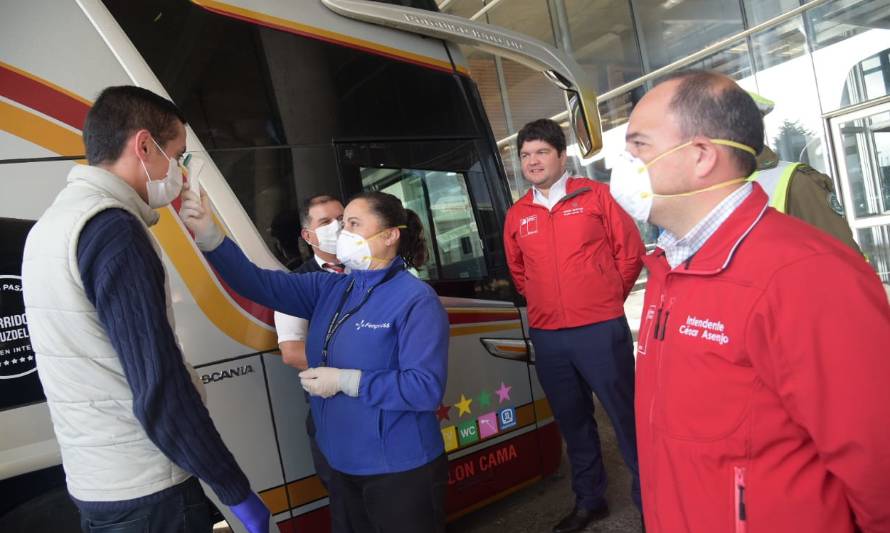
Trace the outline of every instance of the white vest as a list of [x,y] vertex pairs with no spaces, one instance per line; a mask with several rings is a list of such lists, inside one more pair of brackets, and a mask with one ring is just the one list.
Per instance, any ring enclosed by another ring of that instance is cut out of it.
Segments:
[[[24,298],[32,345],[36,354],[37,368],[51,414],[70,494],[81,501],[119,501],[147,496],[185,481],[190,475],[169,460],[150,440],[133,413],[133,397],[119,358],[98,318],[97,311],[86,297],[77,262],[78,238],[85,224],[98,212],[111,208],[124,208],[144,224],[146,230],[160,218],[130,186],[114,175],[97,167],[77,165],[69,172],[67,185],[29,233],[25,247],[22,274]],[[167,285],[167,317],[173,327],[171,302]],[[160,250],[150,234],[149,238],[160,258]]]

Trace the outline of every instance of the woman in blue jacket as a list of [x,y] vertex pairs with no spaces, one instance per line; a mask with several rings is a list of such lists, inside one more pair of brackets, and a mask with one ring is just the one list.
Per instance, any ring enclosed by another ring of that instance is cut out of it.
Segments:
[[447,460],[435,411],[443,397],[446,380],[449,325],[445,311],[432,288],[406,271],[407,266],[421,267],[426,255],[423,227],[416,214],[404,208],[397,197],[381,192],[360,193],[346,207],[336,255],[351,271],[347,276],[321,272],[298,274],[262,269],[252,264],[233,242],[224,236],[212,220],[206,197],[185,191],[180,216],[194,234],[196,242],[221,277],[239,294],[273,309],[310,320],[306,349],[310,368],[300,374],[302,386],[310,393],[318,444],[334,471],[330,492],[335,532],[444,532],[444,496],[447,479]]

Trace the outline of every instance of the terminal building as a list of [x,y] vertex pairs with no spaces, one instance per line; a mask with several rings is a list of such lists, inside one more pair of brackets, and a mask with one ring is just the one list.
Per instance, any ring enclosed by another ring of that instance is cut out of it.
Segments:
[[[782,160],[803,162],[833,177],[847,219],[860,246],[885,283],[890,281],[890,47],[890,4],[879,0],[662,0],[438,0],[440,11],[504,27],[537,38],[571,54],[596,79],[605,143],[604,151],[592,159],[571,158],[575,173],[608,181],[607,157],[610,150],[623,147],[624,125],[636,100],[660,77],[682,69],[697,68],[720,72],[738,81],[743,87],[775,102],[775,109],[765,118],[766,140]],[[560,91],[539,74],[516,63],[466,48],[473,78],[477,81],[516,198],[529,186],[523,181],[515,148],[515,134],[524,123],[544,116],[566,120],[565,103]],[[643,230],[649,243],[657,233]]]

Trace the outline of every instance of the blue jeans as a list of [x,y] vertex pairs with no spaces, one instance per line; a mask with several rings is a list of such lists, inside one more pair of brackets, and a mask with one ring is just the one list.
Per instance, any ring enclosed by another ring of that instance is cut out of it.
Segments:
[[174,488],[159,501],[122,511],[101,511],[81,509],[81,527],[84,533],[208,533],[212,532],[211,512],[199,482],[193,477]]

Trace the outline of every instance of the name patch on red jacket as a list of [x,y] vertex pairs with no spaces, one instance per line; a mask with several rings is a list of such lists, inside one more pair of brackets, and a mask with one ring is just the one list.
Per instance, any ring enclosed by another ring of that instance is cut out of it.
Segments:
[[524,237],[538,233],[538,219],[537,215],[532,215],[521,219],[520,221],[519,236]]
[[585,208],[581,207],[573,207],[575,208],[565,209],[560,213],[564,216],[570,216],[574,215],[583,214]]
[[707,318],[699,318],[688,314],[686,321],[679,326],[679,333],[691,337],[698,338],[721,345],[729,344],[731,338],[724,333],[726,329],[722,321],[713,321]]

